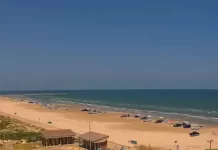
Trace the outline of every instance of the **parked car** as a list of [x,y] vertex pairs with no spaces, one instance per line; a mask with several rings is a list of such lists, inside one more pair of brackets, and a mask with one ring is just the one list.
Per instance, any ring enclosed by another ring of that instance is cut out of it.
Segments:
[[90,111],[90,108],[83,108],[85,109],[81,109],[81,111]]
[[148,118],[149,117],[144,116],[140,118],[140,120],[144,120]]
[[189,122],[185,121],[184,123],[183,121],[183,128],[191,128],[191,124]]
[[135,118],[140,118],[141,115],[139,114],[134,115]]
[[152,119],[148,118],[146,119],[144,119],[143,122],[152,122]]
[[192,137],[197,136],[201,135],[199,134],[201,133],[194,131],[188,134]]
[[191,130],[198,130],[202,127],[201,126],[193,124],[191,126]]
[[174,127],[182,127],[184,125],[180,123],[177,123],[172,126]]
[[119,117],[130,117],[130,114],[124,114]]
[[154,122],[156,123],[163,123],[164,121],[165,120],[159,119]]
[[96,110],[91,110],[87,113],[90,114],[95,114],[102,113],[100,111]]

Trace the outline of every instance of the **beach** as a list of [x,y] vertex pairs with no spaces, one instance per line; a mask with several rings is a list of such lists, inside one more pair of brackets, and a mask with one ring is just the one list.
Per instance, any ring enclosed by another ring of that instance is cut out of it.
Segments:
[[[209,147],[209,143],[207,141],[213,139],[212,147],[218,148],[218,144],[217,135],[211,134],[218,131],[218,127],[215,126],[211,127],[204,127],[199,130],[201,136],[194,137],[190,137],[189,134],[192,131],[189,129],[179,128],[175,128],[170,124],[164,123],[160,124],[156,124],[153,122],[143,122],[137,118],[120,118],[121,112],[111,112],[96,114],[89,114],[85,112],[80,111],[80,108],[75,107],[71,109],[67,110],[61,110],[55,109],[55,110],[44,108],[34,103],[29,103],[25,101],[16,101],[11,98],[2,96],[0,99],[0,112],[5,115],[7,115],[28,123],[48,129],[70,129],[75,132],[79,134],[86,133],[89,129],[89,124],[90,122],[91,131],[97,132],[109,135],[109,141],[123,145],[130,146],[134,146],[128,142],[131,140],[136,140],[139,144],[148,146],[161,147],[171,149],[176,149],[177,144],[181,150],[199,150],[204,149]],[[52,124],[48,124],[48,120],[52,122]]]

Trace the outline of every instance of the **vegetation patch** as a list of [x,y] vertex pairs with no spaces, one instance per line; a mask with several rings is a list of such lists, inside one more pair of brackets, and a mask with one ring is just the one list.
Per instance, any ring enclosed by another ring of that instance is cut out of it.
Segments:
[[39,141],[41,136],[40,131],[41,133],[42,129],[25,123],[18,121],[18,120],[3,116],[0,116],[0,140],[26,140],[26,142],[32,142]]
[[164,148],[154,147],[142,145],[138,145],[134,147],[138,150],[166,150]]

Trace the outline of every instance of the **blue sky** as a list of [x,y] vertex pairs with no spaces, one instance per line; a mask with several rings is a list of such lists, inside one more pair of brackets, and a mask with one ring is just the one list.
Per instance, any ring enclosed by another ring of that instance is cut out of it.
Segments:
[[96,89],[121,88],[218,88],[218,1],[203,1],[199,0],[169,1],[158,0],[150,1],[132,1],[127,0],[113,1],[81,1],[39,0],[35,1],[23,0],[17,1],[0,1],[0,90],[21,90],[66,89]]

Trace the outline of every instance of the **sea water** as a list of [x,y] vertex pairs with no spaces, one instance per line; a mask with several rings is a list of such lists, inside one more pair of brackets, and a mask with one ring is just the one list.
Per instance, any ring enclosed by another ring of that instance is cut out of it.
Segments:
[[161,116],[166,117],[172,119],[176,119],[190,121],[194,122],[214,125],[218,124],[218,90],[214,89],[215,90],[196,90],[192,89],[188,90],[154,90],[142,89],[136,90],[77,90],[63,91],[65,90],[57,91],[20,91],[0,92],[0,94],[5,95],[16,95],[23,96],[30,99],[39,101],[45,103],[58,104],[56,103],[75,104],[85,104],[90,107],[94,107],[102,110],[109,111],[123,111],[133,113],[139,113],[143,115],[149,114],[155,116]]

